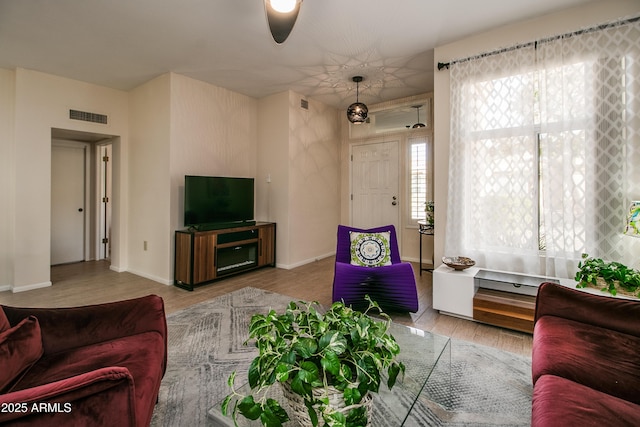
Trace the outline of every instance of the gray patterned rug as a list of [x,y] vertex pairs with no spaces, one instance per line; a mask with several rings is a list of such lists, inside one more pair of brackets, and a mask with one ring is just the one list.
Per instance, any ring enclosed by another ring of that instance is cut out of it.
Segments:
[[[246,378],[247,367],[255,354],[255,348],[243,346],[251,314],[266,313],[270,308],[281,310],[294,298],[248,287],[190,307],[168,316],[168,367],[160,390],[159,401],[155,409],[151,425],[173,427],[211,426],[216,425],[207,415],[207,411],[228,394],[227,377],[235,369],[239,378]],[[425,395],[431,397],[434,401],[423,398],[412,412],[412,418],[405,424],[411,426],[527,426],[530,422],[531,398],[530,359],[513,354],[459,340],[452,340],[451,364],[440,368],[450,368],[452,382],[450,394],[448,369],[437,369],[428,383]],[[375,427],[386,425],[383,411],[374,423]],[[438,363],[448,364],[447,360]]]

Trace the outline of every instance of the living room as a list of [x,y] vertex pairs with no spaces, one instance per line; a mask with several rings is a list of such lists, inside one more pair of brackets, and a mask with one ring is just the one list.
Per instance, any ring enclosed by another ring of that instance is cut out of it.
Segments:
[[[314,99],[313,96],[286,89],[258,99],[169,70],[157,76],[151,76],[132,90],[120,90],[38,70],[36,66],[20,65],[14,68],[0,68],[0,198],[5,201],[0,209],[0,302],[16,301],[15,295],[24,302],[33,289],[55,287],[57,279],[50,267],[50,182],[52,128],[112,136],[113,147],[113,218],[111,227],[110,269],[117,273],[131,273],[164,286],[159,293],[180,291],[173,288],[174,267],[174,231],[183,228],[184,175],[246,176],[256,178],[256,219],[277,223],[277,269],[268,279],[276,282],[278,274],[296,274],[296,271],[312,272],[310,277],[321,277],[330,283],[325,271],[313,276],[313,268],[317,261],[331,270],[337,224],[349,224],[350,218],[350,156],[349,126],[343,110]],[[450,73],[436,65],[640,14],[640,5],[633,0],[578,2],[574,7],[512,23],[434,47],[433,89],[426,87],[413,95],[433,97],[433,200],[435,201],[435,236],[429,238],[434,249],[429,248],[427,257],[433,257],[436,268],[445,254],[449,197],[449,158],[452,120],[450,111]],[[401,251],[407,260],[415,261],[418,257],[418,229],[401,224]],[[108,126],[70,120],[67,115],[69,107],[108,115]],[[194,301],[192,296],[176,295],[175,310]],[[638,252],[638,239],[631,239],[626,254],[632,260]],[[216,292],[230,291],[237,281],[219,282]],[[308,111],[299,109],[300,99],[308,101]],[[640,200],[640,194],[629,194],[632,200]],[[271,284],[276,291],[286,294],[285,290]],[[146,280],[140,289],[149,290]],[[429,304],[431,295],[421,300]]]
[[[349,222],[349,144],[343,142],[348,128],[342,112],[310,99],[309,110],[302,113],[290,106],[305,95],[285,91],[259,100],[170,72],[155,78],[128,92],[116,90],[18,67],[2,70],[4,133],[4,181],[14,184],[3,186],[2,230],[3,254],[0,266],[0,289],[25,290],[49,285],[49,241],[41,237],[51,235],[49,220],[42,220],[42,212],[49,212],[50,189],[42,182],[49,182],[51,128],[68,129],[114,135],[113,216],[111,235],[111,265],[115,271],[130,271],[166,284],[172,283],[173,231],[181,227],[181,190],[184,174],[208,174],[256,177],[256,219],[278,222],[278,265],[288,268],[330,255],[334,250],[334,241],[323,236],[333,235],[336,224]],[[589,2],[575,8],[486,32],[435,49],[435,63],[484,52],[503,46],[586,27],[632,14],[638,9],[635,1]],[[434,186],[436,228],[433,240],[433,258],[438,261],[444,254],[447,196],[449,120],[448,107],[448,72],[434,70]],[[69,106],[109,114],[109,125],[86,124],[64,118]],[[409,258],[415,259],[415,243],[401,247]],[[286,167],[282,167],[282,158],[289,158]],[[404,233],[413,238],[414,230]]]

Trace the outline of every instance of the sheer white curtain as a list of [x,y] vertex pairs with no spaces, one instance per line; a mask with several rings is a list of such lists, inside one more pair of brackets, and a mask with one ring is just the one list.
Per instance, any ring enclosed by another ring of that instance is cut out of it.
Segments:
[[543,195],[543,232],[546,238],[545,259],[547,272],[562,277],[572,276],[576,269],[575,260],[583,252],[608,260],[637,265],[640,252],[632,253],[622,233],[629,203],[637,194],[640,182],[632,180],[634,168],[638,168],[639,122],[640,73],[638,69],[640,57],[640,23],[637,22],[537,44],[537,60],[540,71],[540,96],[541,128],[540,133],[541,171]]
[[564,38],[555,39],[451,65],[451,137],[446,254],[471,256],[483,267],[559,277],[573,277],[582,253],[634,265],[638,264],[637,244],[622,236],[624,218],[630,201],[640,197],[638,184],[639,146],[640,25],[636,22]]

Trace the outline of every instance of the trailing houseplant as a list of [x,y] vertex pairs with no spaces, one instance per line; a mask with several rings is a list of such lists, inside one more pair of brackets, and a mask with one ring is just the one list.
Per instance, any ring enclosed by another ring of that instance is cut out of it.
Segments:
[[591,257],[587,254],[582,254],[582,261],[579,262],[575,280],[578,282],[577,287],[582,288],[589,286],[595,287],[607,292],[615,296],[619,292],[628,295],[640,297],[640,272],[621,263],[617,262],[606,262],[598,258]]
[[[363,312],[358,312],[340,302],[333,303],[329,310],[323,313],[317,302],[290,302],[282,315],[272,310],[266,315],[257,314],[252,317],[249,328],[249,340],[254,340],[259,352],[249,367],[248,378],[252,394],[246,395],[239,394],[234,385],[236,373],[231,374],[228,381],[231,392],[222,403],[223,414],[232,416],[237,426],[237,414],[253,420],[259,420],[267,427],[279,426],[289,420],[289,416],[278,401],[265,397],[264,391],[275,385],[282,386],[303,399],[307,415],[312,425],[343,426],[366,426],[369,418],[364,402],[372,397],[367,393],[378,391],[385,372],[387,377],[387,386],[391,389],[400,373],[405,371],[405,365],[396,359],[400,351],[399,345],[389,333],[391,320],[374,301],[367,297],[370,306]],[[336,390],[343,400],[344,408],[336,408],[330,401],[330,390]],[[370,317],[369,312],[376,315],[380,320]]]

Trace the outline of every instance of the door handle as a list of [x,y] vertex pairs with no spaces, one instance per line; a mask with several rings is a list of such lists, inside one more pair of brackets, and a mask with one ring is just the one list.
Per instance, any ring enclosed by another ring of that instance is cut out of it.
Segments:
[[78,211],[79,212],[83,212],[83,208],[79,208]]

